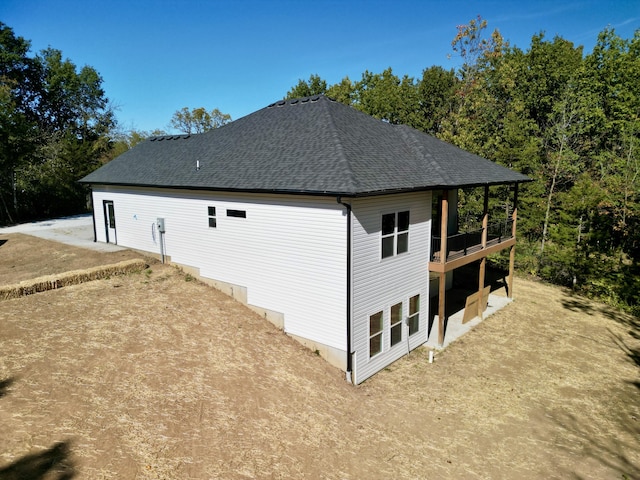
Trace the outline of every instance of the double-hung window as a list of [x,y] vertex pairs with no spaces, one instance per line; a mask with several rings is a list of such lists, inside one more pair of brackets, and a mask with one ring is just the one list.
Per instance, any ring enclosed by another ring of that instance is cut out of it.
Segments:
[[418,332],[419,328],[420,297],[420,295],[415,295],[409,299],[409,313],[408,318],[409,334],[410,336]]
[[383,259],[389,257],[403,253],[408,252],[409,234],[409,220],[410,218],[409,211],[401,211],[401,212],[385,214],[382,215],[382,237],[381,253]]
[[392,347],[402,341],[402,331],[403,327],[402,320],[402,302],[397,304],[391,307],[390,330],[390,342]]
[[369,358],[374,356],[382,351],[383,327],[383,312],[381,311],[369,317]]

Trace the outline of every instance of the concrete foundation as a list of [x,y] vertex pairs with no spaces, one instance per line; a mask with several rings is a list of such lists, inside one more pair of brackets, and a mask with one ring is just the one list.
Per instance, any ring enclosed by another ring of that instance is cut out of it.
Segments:
[[309,340],[292,334],[287,334],[291,337],[306,347],[315,352],[333,366],[343,371],[346,371],[347,363],[347,356],[345,351]]

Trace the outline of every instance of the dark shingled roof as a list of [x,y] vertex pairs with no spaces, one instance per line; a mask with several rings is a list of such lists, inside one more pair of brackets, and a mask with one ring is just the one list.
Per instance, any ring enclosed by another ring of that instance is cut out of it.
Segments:
[[348,195],[353,196],[428,189],[513,183],[529,181],[528,177],[404,125],[391,125],[324,96],[316,96],[277,102],[217,129],[202,134],[153,137],[139,144],[81,180],[90,184],[127,185],[216,190]]

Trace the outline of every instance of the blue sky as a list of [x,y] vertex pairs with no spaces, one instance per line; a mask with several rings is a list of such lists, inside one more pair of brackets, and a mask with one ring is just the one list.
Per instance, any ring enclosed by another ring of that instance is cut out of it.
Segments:
[[91,65],[102,75],[107,96],[117,108],[117,117],[123,129],[150,130],[160,128],[167,130],[171,114],[183,107],[217,108],[237,119],[282,98],[299,79],[318,74],[330,84],[347,76],[357,81],[366,69],[377,74],[390,66],[397,75],[420,76],[423,69],[437,64],[450,69],[458,66],[455,58],[448,59],[456,27],[480,15],[488,21],[490,30],[497,28],[510,43],[526,51],[534,34],[544,31],[549,39],[557,34],[591,51],[599,32],[611,25],[622,38],[631,38],[640,25],[640,0],[497,1],[341,0],[239,0],[233,1],[123,0],[1,0],[0,20],[12,28],[16,34],[32,41],[33,53],[50,46],[59,50],[78,66]]

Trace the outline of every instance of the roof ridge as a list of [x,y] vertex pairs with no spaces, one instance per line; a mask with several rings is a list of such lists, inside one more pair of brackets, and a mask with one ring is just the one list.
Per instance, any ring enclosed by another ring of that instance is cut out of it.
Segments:
[[[340,137],[340,133],[335,122],[329,106],[333,103],[339,104],[339,102],[324,95],[321,95],[325,102],[323,107],[328,118],[332,132],[331,131],[331,136],[340,155],[340,163],[345,165],[345,174],[348,175],[350,185],[353,191],[356,191],[359,184],[356,179],[356,176],[353,170],[348,156],[346,153]],[[347,105],[340,104],[348,108],[353,108]]]
[[424,132],[421,132],[405,124],[394,125],[394,127],[398,129],[403,140],[413,153],[417,155],[419,160],[426,160],[428,157],[431,161],[429,163],[430,168],[437,171],[443,181],[451,181],[452,179],[435,157],[427,152],[425,155],[424,146],[415,138],[416,134],[430,135]]
[[287,98],[274,102],[266,106],[267,109],[275,107],[292,106],[302,105],[310,103],[314,103],[322,99],[332,101],[336,101],[323,94],[312,95],[303,97],[291,98]]
[[173,135],[157,135],[151,136],[147,139],[150,141],[176,140],[181,139],[186,139],[190,138],[193,134],[174,134],[176,135],[171,134]]

